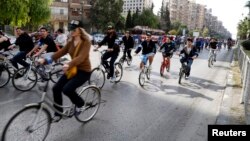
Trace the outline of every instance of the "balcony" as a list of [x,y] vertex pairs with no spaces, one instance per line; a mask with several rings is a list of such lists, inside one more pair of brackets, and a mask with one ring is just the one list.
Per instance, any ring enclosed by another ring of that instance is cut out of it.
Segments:
[[68,21],[68,15],[52,14],[51,17],[51,21]]
[[58,2],[54,1],[51,6],[56,7],[68,7],[68,3],[66,2]]

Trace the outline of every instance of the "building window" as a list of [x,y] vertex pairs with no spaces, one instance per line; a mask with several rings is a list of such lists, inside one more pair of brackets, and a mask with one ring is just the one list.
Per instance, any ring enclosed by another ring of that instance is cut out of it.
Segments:
[[60,9],[60,15],[64,15],[64,9]]

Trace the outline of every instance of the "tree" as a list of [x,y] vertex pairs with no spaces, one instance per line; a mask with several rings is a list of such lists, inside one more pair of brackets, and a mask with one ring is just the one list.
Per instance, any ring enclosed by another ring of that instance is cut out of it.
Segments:
[[169,31],[171,27],[170,14],[168,8],[168,7],[167,5],[164,9],[163,1],[162,0],[162,5],[160,14],[161,16],[161,28],[167,32]]
[[35,28],[41,24],[47,23],[50,19],[51,13],[50,6],[52,1],[50,0],[31,0],[29,4],[30,10],[28,14],[30,18],[29,22],[29,26],[30,25],[34,28],[35,26]]
[[99,0],[95,2],[91,9],[90,16],[91,21],[92,25],[93,25],[98,29],[96,30],[102,29],[106,29],[107,23],[110,22],[115,23],[115,25],[118,21],[117,22],[118,17],[120,17],[122,11],[123,1],[124,0]]
[[205,27],[202,32],[202,36],[204,37],[208,37],[209,31],[207,27]]
[[126,20],[126,29],[134,27],[133,26],[132,19],[131,12],[129,9]]
[[152,3],[151,8],[152,13],[154,8],[154,3]]
[[140,14],[138,20],[139,18],[140,24],[140,25],[145,26],[147,26],[153,28],[157,28],[159,24],[159,21],[156,15],[154,15],[154,13],[150,10],[152,9],[147,9],[145,10]]
[[137,8],[135,13],[133,14],[132,19],[132,27],[139,25],[140,25],[140,22],[139,15],[140,17],[139,13],[139,9]]
[[168,33],[171,35],[177,35],[177,31],[174,29],[170,30]]
[[244,19],[240,21],[237,27],[238,32],[237,35],[240,36],[240,39],[246,39],[247,38],[248,24],[248,19],[246,16]]
[[2,22],[1,24],[19,26],[23,26],[29,24],[38,25],[44,23],[48,21],[50,17],[50,7],[49,7],[52,1],[53,0],[1,0],[0,3],[0,18]]

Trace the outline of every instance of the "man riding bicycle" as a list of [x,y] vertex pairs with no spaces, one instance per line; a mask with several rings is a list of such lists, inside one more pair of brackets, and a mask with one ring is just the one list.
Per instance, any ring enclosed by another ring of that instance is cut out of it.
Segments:
[[169,64],[170,63],[170,59],[172,56],[175,49],[175,44],[172,42],[171,42],[169,37],[166,37],[166,42],[161,46],[159,50],[165,49],[164,50],[162,53],[163,59],[162,66],[164,64],[166,59],[168,59],[169,60]]
[[182,64],[186,62],[187,64],[187,70],[185,78],[186,77],[187,80],[189,77],[190,73],[192,64],[194,59],[196,59],[198,56],[198,52],[197,54],[196,48],[194,48],[192,44],[193,42],[194,41],[190,38],[188,38],[187,41],[187,45],[181,50],[179,54],[184,54],[184,55],[180,60],[180,61]]
[[213,53],[214,55],[214,60],[216,63],[216,52],[218,44],[215,38],[211,38],[210,45],[209,43],[210,53],[209,54]]
[[144,69],[144,65],[146,65],[147,61],[148,58],[149,62],[149,69],[152,69],[151,65],[153,61],[154,56],[156,52],[156,47],[155,43],[151,40],[151,34],[149,33],[147,33],[146,40],[145,40],[140,44],[142,45],[139,45],[135,52],[137,55],[142,49],[142,56],[141,60],[142,58],[140,65],[140,69]]
[[126,52],[127,54],[129,59],[131,60],[132,59],[131,52],[132,48],[133,50],[134,42],[133,38],[130,34],[129,31],[126,31],[125,35],[122,39],[122,42],[120,44],[124,43],[125,49],[124,47],[123,57],[122,57],[124,61],[126,57]]
[[[107,52],[104,53],[102,57],[102,62],[105,67],[110,69],[109,73],[108,74],[107,78],[108,80],[111,76],[111,82],[113,82],[115,81],[114,72],[114,64],[118,56],[120,51],[119,47],[115,42],[117,38],[117,35],[112,25],[108,26],[108,30],[107,34],[101,42],[99,43],[97,48],[93,50],[95,51],[107,42],[108,46]],[[108,64],[107,59],[108,59],[111,58],[110,63],[111,64]]]

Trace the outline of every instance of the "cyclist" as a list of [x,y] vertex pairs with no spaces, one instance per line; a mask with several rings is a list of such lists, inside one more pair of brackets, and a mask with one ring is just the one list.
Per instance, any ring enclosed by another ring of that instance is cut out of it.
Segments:
[[231,38],[228,38],[227,42],[228,50],[230,50],[233,44],[233,42]]
[[0,33],[0,50],[4,49],[4,51],[7,51],[9,46],[11,45],[10,40],[8,37],[7,38],[1,30]]
[[[210,50],[210,53],[208,54],[214,53],[214,60],[216,63],[216,52],[218,45],[218,44],[215,38],[211,38],[209,46]],[[210,55],[209,54],[209,56],[210,56]]]
[[124,43],[125,49],[124,47],[123,57],[122,57],[124,61],[126,57],[126,52],[127,54],[129,59],[131,60],[132,59],[131,52],[132,48],[133,50],[134,42],[133,38],[130,34],[128,30],[127,32],[126,30],[125,35],[122,39],[122,42],[120,44]]
[[10,60],[13,66],[17,69],[18,69],[18,63],[25,67],[27,67],[30,65],[26,62],[25,61],[27,53],[31,51],[33,49],[34,45],[32,38],[25,32],[19,27],[17,27],[16,30],[17,39],[16,39],[15,43],[8,47],[8,49],[12,49],[16,46],[19,46],[19,52]]
[[185,76],[187,80],[189,77],[190,73],[192,64],[194,59],[196,59],[198,56],[198,54],[195,47],[193,47],[193,40],[192,38],[188,38],[187,41],[187,45],[180,51],[181,52],[176,54],[180,54],[178,55],[183,54],[185,55],[180,59],[180,62],[183,64],[185,61],[187,64],[187,69],[186,76]]
[[33,55],[33,57],[37,57],[38,56],[45,51],[46,51],[47,54],[45,55],[50,55],[57,51],[56,45],[52,37],[49,35],[48,30],[47,28],[43,27],[41,29],[40,27],[41,37],[41,38],[38,43],[27,55],[27,56],[31,56],[32,53],[36,51],[40,48],[41,48],[38,52]]
[[142,45],[139,45],[135,52],[135,54],[138,54],[142,49],[142,56],[141,60],[142,58],[140,65],[140,69],[144,69],[144,65],[146,65],[147,61],[147,57],[149,61],[149,69],[152,69],[151,65],[153,61],[154,56],[156,53],[156,47],[155,43],[151,40],[151,34],[149,33],[147,33],[146,37],[146,41],[145,39],[141,44]]
[[[163,60],[162,65],[164,64],[165,60],[165,59],[169,59],[169,63],[170,63],[170,59],[172,56],[175,49],[175,44],[174,43],[170,41],[169,37],[166,37],[166,41],[160,48],[160,50],[164,49],[163,53],[162,51]],[[162,73],[161,75],[163,75]]]
[[[114,72],[114,64],[119,54],[120,48],[119,50],[119,46],[115,43],[117,38],[117,35],[113,27],[114,26],[109,25],[108,28],[107,34],[104,38],[98,45],[94,50],[95,51],[99,50],[97,49],[99,48],[106,43],[108,43],[108,47],[107,52],[104,53],[102,57],[102,62],[104,66],[110,70],[108,74],[107,79],[111,78],[111,82],[113,82],[115,81]],[[108,64],[107,59],[108,59],[111,58],[110,63],[111,64]]]
[[[66,74],[69,70],[74,67],[77,67],[77,71],[76,75],[71,78],[66,78],[68,77],[64,74],[53,87],[53,94],[54,100],[57,104],[62,105],[63,102],[62,97],[62,92],[69,97],[69,98],[72,102],[72,103],[76,105],[76,114],[80,114],[84,109],[85,105],[87,105],[87,103],[85,104],[84,100],[76,93],[76,89],[82,85],[88,80],[89,80],[91,73],[91,65],[89,57],[89,54],[91,46],[91,41],[87,32],[82,28],[83,26],[82,22],[73,20],[70,24],[71,36],[65,47],[64,47],[60,50],[51,56],[47,56],[46,58],[38,60],[41,64],[46,63],[51,63],[66,54],[69,53],[72,58],[72,60],[68,63],[63,65],[63,70]],[[59,113],[55,113],[55,117],[53,119],[54,123],[60,121],[62,117]],[[63,112],[63,109],[55,105],[54,106],[55,108],[61,112]]]
[[67,37],[63,32],[63,30],[59,28],[57,31],[57,35],[58,34],[55,40],[55,42],[57,45],[57,47],[58,45],[60,49],[65,46],[67,41]]

